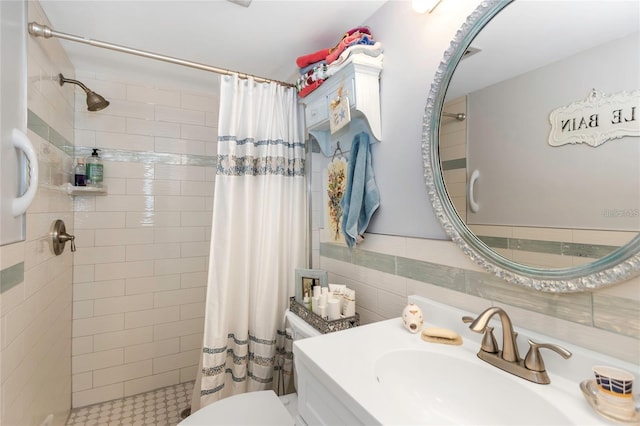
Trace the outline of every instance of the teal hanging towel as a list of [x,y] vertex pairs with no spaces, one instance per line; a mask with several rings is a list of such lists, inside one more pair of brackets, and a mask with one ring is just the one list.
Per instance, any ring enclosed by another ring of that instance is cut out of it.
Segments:
[[379,191],[375,182],[371,159],[369,136],[365,131],[355,135],[351,148],[350,159],[348,167],[346,191],[341,201],[342,213],[342,230],[347,244],[350,248],[363,240],[363,236],[372,216],[379,206],[380,202]]

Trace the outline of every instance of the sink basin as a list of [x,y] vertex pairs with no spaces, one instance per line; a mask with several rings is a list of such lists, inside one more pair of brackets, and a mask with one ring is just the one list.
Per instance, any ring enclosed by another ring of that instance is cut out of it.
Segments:
[[529,424],[533,425],[550,424],[568,424],[572,423],[566,415],[539,394],[536,389],[545,385],[534,384],[500,371],[476,358],[466,359],[457,357],[455,350],[445,354],[436,352],[412,349],[393,351],[380,356],[374,364],[374,373],[381,389],[392,404],[402,404],[406,417],[401,421],[409,423],[462,424]]

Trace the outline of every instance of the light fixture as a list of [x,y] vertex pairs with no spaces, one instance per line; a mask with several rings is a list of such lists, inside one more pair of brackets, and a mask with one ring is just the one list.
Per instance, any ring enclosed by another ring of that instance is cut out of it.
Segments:
[[433,11],[440,2],[442,0],[412,0],[412,7],[416,12],[421,14],[429,12],[429,13]]

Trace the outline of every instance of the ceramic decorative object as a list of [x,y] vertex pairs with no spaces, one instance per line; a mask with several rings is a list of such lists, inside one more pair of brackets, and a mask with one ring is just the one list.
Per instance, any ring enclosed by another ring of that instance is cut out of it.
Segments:
[[403,309],[402,316],[403,323],[404,327],[412,333],[416,333],[421,331],[424,322],[423,315],[421,310],[416,304],[410,303]]

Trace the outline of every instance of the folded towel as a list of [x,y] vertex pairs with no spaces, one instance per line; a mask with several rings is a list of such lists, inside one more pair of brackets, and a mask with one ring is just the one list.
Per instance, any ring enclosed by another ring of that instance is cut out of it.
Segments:
[[368,27],[362,26],[360,27],[356,27],[347,31],[346,34],[349,35],[354,34],[352,33],[358,32],[362,34],[366,34],[371,35],[370,29]]
[[331,51],[329,48],[325,48],[310,54],[305,55],[301,56],[296,59],[296,63],[299,68],[303,68],[311,64],[324,60]]
[[383,49],[381,42],[377,42],[372,45],[358,44],[350,46],[341,53],[340,56],[327,67],[327,73],[331,75],[338,71],[335,69],[340,65],[341,65],[347,62],[348,58],[354,55],[359,54],[364,54],[368,56],[375,57],[382,57]]
[[[327,54],[326,59],[326,63],[330,64],[337,59],[340,54],[348,47],[352,44],[356,42],[364,36],[358,32],[352,33],[354,34],[344,36],[340,42]],[[370,37],[369,34],[365,36]]]
[[317,80],[306,86],[299,91],[298,94],[301,98],[306,96],[312,92],[320,86],[324,81],[325,80]]
[[373,214],[379,206],[379,191],[375,182],[371,160],[369,137],[368,133],[362,132],[355,136],[351,146],[347,177],[347,185],[341,203],[341,207],[343,211],[342,220],[342,230],[348,247],[352,247],[363,239],[362,235],[365,231]]
[[312,70],[316,67],[320,65],[326,65],[326,60],[323,59],[323,60],[316,62],[306,66],[307,67],[300,68],[299,72],[301,76],[302,75],[306,74],[308,71]]

